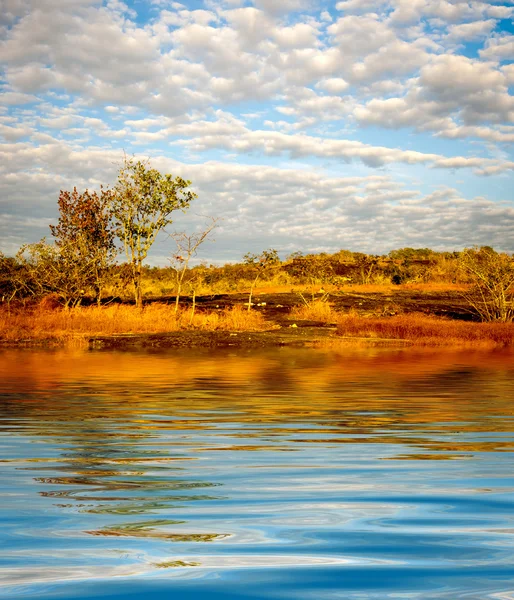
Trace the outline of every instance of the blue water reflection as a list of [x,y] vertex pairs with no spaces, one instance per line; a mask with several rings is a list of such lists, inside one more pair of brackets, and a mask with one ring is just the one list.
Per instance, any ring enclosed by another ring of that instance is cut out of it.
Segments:
[[153,354],[21,351],[5,351],[0,358],[1,391],[0,420],[0,596],[11,598],[224,598],[351,599],[514,599],[514,354],[507,352],[417,352],[411,350],[339,350],[276,349],[250,352],[173,352]]

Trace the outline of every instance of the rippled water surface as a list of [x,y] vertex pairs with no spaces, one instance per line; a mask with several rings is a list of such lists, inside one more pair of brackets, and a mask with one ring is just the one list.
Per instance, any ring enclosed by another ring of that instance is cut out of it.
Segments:
[[0,596],[11,598],[124,598],[301,599],[514,599],[514,354],[503,352],[418,352],[411,350],[340,350],[277,349],[262,351],[185,351],[154,354],[21,351],[0,353]]

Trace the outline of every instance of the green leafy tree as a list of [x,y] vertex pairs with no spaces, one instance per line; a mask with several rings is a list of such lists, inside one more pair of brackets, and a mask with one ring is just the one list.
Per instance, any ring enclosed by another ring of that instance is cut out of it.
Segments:
[[514,258],[506,253],[499,253],[487,245],[480,248],[467,248],[460,254],[459,261],[461,267],[466,272],[472,283],[471,288],[463,295],[483,321],[496,321],[509,322],[514,320]]
[[191,201],[198,196],[188,189],[192,182],[167,174],[163,175],[157,170],[150,167],[149,163],[125,157],[119,172],[117,183],[114,187],[110,205],[110,209],[115,223],[116,232],[122,243],[130,267],[136,305],[142,307],[143,298],[141,285],[143,263],[159,232],[172,223],[171,214],[177,210],[187,210]]
[[243,256],[244,264],[252,267],[254,274],[254,278],[251,285],[250,290],[248,304],[248,312],[251,308],[252,304],[253,291],[258,280],[265,272],[278,265],[280,261],[277,251],[273,249],[269,249],[257,254],[248,253]]

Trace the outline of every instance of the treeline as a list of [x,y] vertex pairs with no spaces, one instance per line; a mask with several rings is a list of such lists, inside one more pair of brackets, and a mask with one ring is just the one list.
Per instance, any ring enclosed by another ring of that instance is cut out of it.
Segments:
[[[463,286],[477,286],[477,276],[471,270],[474,262],[484,270],[484,285],[491,288],[489,296],[497,286],[499,298],[504,287],[507,303],[513,299],[509,295],[514,279],[514,265],[510,256],[495,252],[492,248],[485,247],[457,252],[439,252],[424,248],[402,248],[383,255],[372,255],[344,250],[334,253],[305,254],[296,252],[281,260],[273,249],[258,255],[246,255],[241,262],[226,264],[222,266],[203,263],[183,269],[183,257],[171,257],[169,266],[163,267],[140,266],[140,298],[180,298],[179,294],[193,295],[247,292],[256,285],[285,289],[304,288],[309,291],[325,289],[334,293],[355,285],[447,284],[459,284]],[[102,265],[101,261],[82,266],[46,242],[39,242],[23,248],[15,257],[0,256],[0,296],[3,304],[19,300],[39,300],[50,295],[64,306],[108,302],[114,299],[134,301],[133,267],[128,263]]]
[[[419,283],[464,283],[470,280],[467,274],[458,268],[460,252],[438,252],[425,248],[420,249],[404,248],[399,250],[395,250],[386,255],[373,255],[347,250],[341,250],[335,253],[304,253],[297,251],[280,260],[277,253],[276,260],[260,269],[259,283],[274,286],[330,286],[331,290],[351,285],[369,285]],[[259,271],[259,261],[244,259],[239,262],[226,264],[221,266],[203,263],[188,269],[184,278],[184,289],[211,289],[217,292],[243,291],[248,288]],[[173,294],[175,289],[174,278],[174,269],[169,267],[152,267],[146,266],[142,275],[148,289],[152,287],[159,295]],[[266,252],[275,253],[274,249]]]

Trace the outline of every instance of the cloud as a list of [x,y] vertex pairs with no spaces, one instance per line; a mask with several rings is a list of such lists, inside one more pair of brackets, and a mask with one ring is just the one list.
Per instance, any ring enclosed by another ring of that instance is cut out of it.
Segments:
[[487,37],[496,26],[496,21],[493,19],[489,19],[484,21],[478,21],[454,25],[449,28],[448,39],[454,41],[471,41],[479,39],[483,37]]
[[391,0],[394,10],[391,16],[391,21],[398,24],[405,25],[419,21],[422,17],[440,20],[444,23],[459,23],[465,21],[479,20],[488,17],[501,19],[510,17],[513,13],[514,9],[506,6],[500,6],[477,0],[470,2],[465,0]]
[[496,122],[509,121],[514,117],[514,97],[509,95],[505,77],[501,72],[487,64],[461,56],[443,55],[421,70],[420,84],[425,88],[425,95],[441,104],[448,103],[453,110],[458,109],[461,117],[466,124],[474,124],[486,121]]
[[503,35],[501,36],[496,36],[488,40],[485,48],[479,52],[481,57],[489,60],[504,61],[512,61],[514,54],[514,35]]
[[316,87],[323,89],[333,94],[338,94],[343,92],[349,88],[350,84],[342,78],[329,78],[327,79],[323,79],[316,84]]
[[[460,239],[434,208],[436,201],[453,218],[457,205],[475,215],[462,231],[472,236],[471,222],[479,226],[479,210],[492,212],[494,204],[510,223],[501,192],[512,179],[513,97],[514,72],[511,63],[513,37],[501,21],[512,16],[514,7],[478,0],[350,0],[319,2],[296,0],[210,0],[193,10],[192,3],[154,0],[146,11],[140,2],[110,0],[4,0],[0,20],[0,49],[3,63],[0,111],[0,170],[3,213],[17,215],[16,237],[22,240],[24,214],[43,220],[55,214],[55,190],[58,185],[93,186],[111,179],[122,148],[154,157],[163,168],[190,169],[205,194],[213,194],[213,210],[222,207],[234,224],[262,241],[273,232],[291,247],[304,234],[316,248],[330,235],[341,241],[331,228],[335,222],[355,244],[369,243],[373,226],[378,240],[384,240],[387,228],[402,226],[404,239],[422,239],[421,225],[427,228],[425,238],[443,243],[432,226],[439,222],[450,239]],[[450,185],[457,168],[468,190],[476,183],[475,173],[491,177],[490,199],[463,198],[456,190],[436,200],[427,190],[433,179]],[[364,180],[349,182],[323,174],[320,167],[339,168],[363,175]],[[400,184],[421,171],[425,176],[419,193]],[[44,227],[26,219],[27,236]],[[343,211],[339,197],[349,198]],[[268,167],[272,160],[282,168]],[[388,177],[387,183],[372,177]]]
[[308,8],[310,3],[309,0],[281,0],[278,2],[275,0],[253,0],[256,7],[268,13],[276,16],[281,15],[295,11],[299,11]]
[[[284,253],[297,249],[336,251],[342,247],[371,252],[385,252],[405,244],[451,249],[466,245],[487,243],[512,250],[508,242],[514,238],[514,209],[506,203],[496,203],[484,198],[465,198],[457,190],[447,187],[425,194],[396,181],[389,175],[335,177],[313,169],[281,168],[259,165],[226,164],[216,161],[194,164],[186,164],[156,155],[151,163],[160,170],[192,179],[199,196],[194,209],[199,214],[210,214],[224,219],[210,253],[222,260],[241,258],[245,251],[257,251],[272,245]],[[58,189],[94,187],[114,179],[120,153],[98,148],[78,151],[61,146],[57,148],[32,148],[25,144],[16,144],[10,147],[16,165],[13,174],[0,173],[0,191],[3,198],[8,192],[16,201],[16,216],[1,223],[0,234],[9,233],[8,243],[3,236],[3,248],[8,250],[31,235],[34,240],[48,232],[49,215],[55,219]],[[201,222],[192,212],[185,217],[177,214],[176,229],[193,228]],[[167,247],[163,236],[154,249],[154,256],[166,254]],[[0,213],[7,207],[0,205]]]
[[[461,138],[467,133],[474,138],[479,130],[483,139],[485,129],[478,129],[474,127],[480,124],[498,124],[512,121],[514,117],[514,99],[508,92],[508,80],[505,73],[488,63],[484,63],[464,56],[443,55],[434,59],[420,71],[420,77],[411,80],[404,96],[384,99],[374,99],[355,108],[354,115],[361,124],[379,126],[390,128],[413,127],[419,130],[432,130],[441,135],[449,137],[448,132],[459,129]],[[506,141],[502,136],[498,135],[497,141]],[[459,127],[461,121],[466,127]]]

